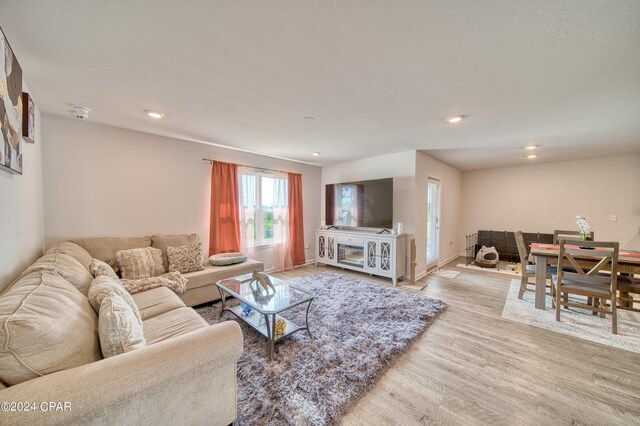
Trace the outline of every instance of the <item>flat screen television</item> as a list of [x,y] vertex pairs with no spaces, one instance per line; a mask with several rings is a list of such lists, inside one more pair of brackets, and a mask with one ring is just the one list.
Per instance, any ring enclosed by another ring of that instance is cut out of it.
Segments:
[[393,178],[331,184],[326,185],[325,222],[327,226],[348,227],[360,227],[393,228]]

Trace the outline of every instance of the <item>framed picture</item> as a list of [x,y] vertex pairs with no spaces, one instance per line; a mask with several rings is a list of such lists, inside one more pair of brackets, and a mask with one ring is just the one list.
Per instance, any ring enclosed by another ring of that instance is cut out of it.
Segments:
[[3,89],[0,93],[0,168],[14,174],[22,174],[22,153],[23,149],[22,132],[22,116],[23,112],[22,97],[22,71],[3,32],[0,29],[0,85]]
[[30,143],[34,143],[35,139],[35,121],[34,123],[35,115],[33,99],[28,93],[24,92],[22,94],[23,115],[22,128],[22,135],[25,141]]

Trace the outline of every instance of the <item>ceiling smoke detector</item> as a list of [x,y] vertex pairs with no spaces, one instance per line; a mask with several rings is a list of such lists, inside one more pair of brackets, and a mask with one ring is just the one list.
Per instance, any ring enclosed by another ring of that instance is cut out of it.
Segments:
[[90,108],[76,105],[72,105],[73,111],[73,113],[76,119],[83,120],[89,119],[88,118],[89,114],[91,110]]

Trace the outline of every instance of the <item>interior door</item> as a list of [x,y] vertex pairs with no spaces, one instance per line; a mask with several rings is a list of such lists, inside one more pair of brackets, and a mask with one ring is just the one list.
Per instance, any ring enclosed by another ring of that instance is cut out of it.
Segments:
[[427,270],[434,268],[438,265],[439,257],[440,223],[440,195],[441,183],[439,179],[429,178],[427,188],[427,221],[426,258]]

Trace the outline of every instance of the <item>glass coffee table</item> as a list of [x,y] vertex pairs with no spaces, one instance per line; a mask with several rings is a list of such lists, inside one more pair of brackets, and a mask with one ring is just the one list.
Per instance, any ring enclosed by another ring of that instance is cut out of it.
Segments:
[[[221,317],[226,310],[231,312],[261,334],[267,338],[269,360],[273,359],[274,343],[298,331],[305,330],[312,339],[308,324],[308,317],[309,309],[314,298],[314,293],[271,276],[272,288],[263,286],[250,273],[228,279],[217,281],[216,285],[221,295],[222,309],[220,315]],[[306,303],[305,325],[299,325],[285,318],[281,315],[287,310]],[[227,296],[232,296],[238,299],[242,304],[231,307],[225,305]],[[279,333],[275,332],[282,326],[283,321],[285,325],[284,332]]]

